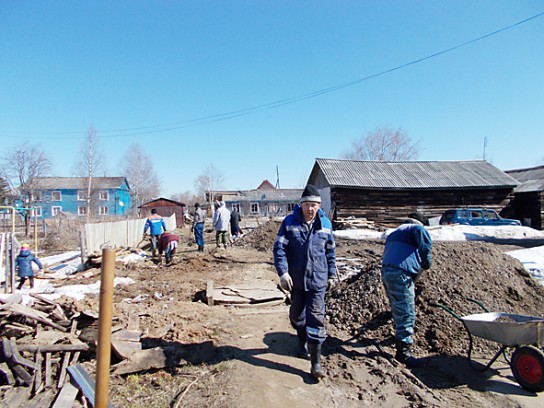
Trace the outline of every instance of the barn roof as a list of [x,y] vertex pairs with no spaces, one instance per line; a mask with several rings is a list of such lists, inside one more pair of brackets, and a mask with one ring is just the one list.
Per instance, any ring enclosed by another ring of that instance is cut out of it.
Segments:
[[[80,189],[85,188],[87,181],[87,177],[42,177],[40,178],[35,178],[36,184],[36,188],[41,189]],[[116,189],[121,187],[124,182],[126,182],[128,188],[128,183],[125,177],[92,177],[92,189]]]
[[399,162],[343,160],[317,158],[309,178],[309,183],[315,183],[320,170],[328,186],[362,188],[385,189],[417,189],[428,188],[432,189],[481,188],[513,188],[519,184],[514,178],[485,161],[415,161]]
[[544,191],[544,165],[530,168],[511,170],[506,171],[506,173],[513,177],[521,183],[515,190],[516,193],[521,192],[533,192]]

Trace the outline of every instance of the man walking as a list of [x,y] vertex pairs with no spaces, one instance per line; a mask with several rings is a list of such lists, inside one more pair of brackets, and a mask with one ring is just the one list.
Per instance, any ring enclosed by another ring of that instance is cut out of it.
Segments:
[[292,214],[288,215],[283,221],[278,232],[273,251],[275,268],[280,278],[280,285],[286,290],[291,292],[291,302],[289,317],[292,327],[296,330],[299,343],[297,355],[307,358],[306,346],[310,353],[311,363],[310,373],[314,378],[319,379],[325,376],[320,363],[322,345],[326,338],[326,332],[324,323],[325,307],[325,294],[327,287],[334,284],[336,276],[336,251],[331,222],[320,207],[321,199],[319,192],[313,185],[309,184],[305,187],[300,201],[300,205],[296,205]]
[[198,202],[194,204],[195,209],[193,219],[192,230],[194,233],[195,240],[197,244],[198,248],[198,252],[204,252],[204,240],[203,233],[205,220],[206,216],[206,212],[201,208]]
[[431,265],[431,255],[432,241],[430,235],[423,225],[428,225],[428,219],[421,214],[416,212],[410,214],[403,224],[388,235],[386,242],[382,262],[381,277],[391,306],[395,332],[396,359],[410,368],[419,365],[419,361],[411,355],[411,350],[416,317],[415,308],[415,282],[422,269],[427,270]]
[[229,241],[228,234],[230,218],[230,211],[227,209],[224,201],[216,202],[215,207],[215,211],[213,217],[213,222],[214,228],[216,232],[216,246],[220,247],[222,244],[225,249]]

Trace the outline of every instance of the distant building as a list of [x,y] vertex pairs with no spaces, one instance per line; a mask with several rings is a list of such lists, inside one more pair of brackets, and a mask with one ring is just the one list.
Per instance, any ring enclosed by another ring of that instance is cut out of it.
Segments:
[[264,180],[256,189],[250,190],[220,191],[215,193],[215,200],[224,201],[228,210],[236,209],[242,216],[269,217],[280,217],[285,216],[292,212],[294,207],[299,202],[303,189],[279,189],[274,187],[268,180]]
[[542,166],[506,171],[506,173],[518,180],[520,185],[517,186],[514,191],[514,211],[515,217],[519,219],[523,224],[539,230],[544,230],[544,165]]
[[90,197],[87,197],[87,177],[44,177],[33,179],[32,184],[32,190],[27,198],[38,219],[48,219],[62,213],[75,215],[83,218],[87,216],[87,211],[92,211],[89,215],[93,218],[106,218],[118,216],[126,216],[131,206],[130,188],[125,177],[92,177]]
[[185,218],[184,216],[187,210],[187,206],[183,203],[172,200],[165,198],[161,197],[141,205],[140,208],[142,217],[145,217],[149,215],[152,209],[156,209],[158,214],[164,217],[168,217],[172,215],[172,214],[176,214],[176,227],[179,228],[183,227],[185,223]]

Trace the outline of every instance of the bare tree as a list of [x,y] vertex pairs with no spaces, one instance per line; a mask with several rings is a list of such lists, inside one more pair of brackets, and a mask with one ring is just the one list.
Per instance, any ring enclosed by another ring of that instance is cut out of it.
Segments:
[[92,209],[95,199],[92,194],[93,186],[93,178],[107,173],[106,168],[106,162],[104,154],[99,144],[95,128],[91,125],[88,130],[84,143],[82,145],[80,152],[74,165],[74,175],[85,178],[85,182],[83,187],[86,191],[86,218],[88,222],[91,215]]
[[125,166],[124,173],[128,180],[131,192],[132,209],[136,209],[140,206],[156,197],[160,194],[160,183],[153,166],[152,162],[148,156],[144,154],[139,144],[135,143],[130,145],[124,157]]
[[177,193],[172,195],[170,199],[183,203],[187,205],[190,205],[190,203],[194,203],[197,199],[193,192],[189,191],[187,191],[183,193]]
[[222,188],[223,180],[223,176],[221,172],[212,164],[208,164],[205,169],[203,174],[197,177],[194,183],[195,191],[197,192],[197,196],[202,197],[205,201],[207,197],[211,209],[213,208],[213,204],[215,197],[217,191]]
[[[18,198],[24,203],[26,207],[31,207],[35,197],[35,191],[39,186],[38,178],[46,176],[49,172],[51,168],[51,161],[44,151],[40,147],[24,143],[14,147],[3,156],[2,161],[2,177],[8,184],[12,191],[17,191]],[[28,235],[29,218],[30,214],[27,210],[25,213],[25,226]]]
[[418,143],[413,143],[410,137],[401,129],[377,128],[373,131],[368,133],[365,137],[361,137],[352,141],[352,150],[343,154],[343,158],[355,160],[392,161],[407,161],[417,159],[419,151]]
[[0,175],[0,205],[8,205],[9,200],[10,196],[10,190],[9,185],[7,181],[4,177]]

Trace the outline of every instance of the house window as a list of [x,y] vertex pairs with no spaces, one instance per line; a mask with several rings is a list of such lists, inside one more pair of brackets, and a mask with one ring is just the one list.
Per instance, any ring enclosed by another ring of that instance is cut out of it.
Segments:
[[240,212],[240,204],[232,204],[232,208],[233,212],[234,210],[238,212]]
[[51,194],[51,200],[54,201],[61,201],[62,199],[62,195],[60,191],[52,191]]
[[287,210],[288,212],[292,212],[294,209],[295,204],[293,203],[288,203],[287,206]]
[[60,206],[52,206],[51,211],[52,216],[55,216],[61,213],[62,213],[62,207]]
[[30,199],[32,202],[41,201],[41,192],[34,192],[30,194]]
[[87,207],[85,206],[79,206],[78,205],[77,210],[78,215],[83,216],[87,214]]
[[34,217],[41,217],[42,215],[42,208],[41,206],[39,207],[33,207],[31,215]]
[[108,213],[108,207],[106,206],[99,206],[98,209],[99,215],[107,215]]
[[250,208],[250,212],[253,213],[259,213],[259,204],[257,203],[251,203]]
[[99,194],[99,200],[109,200],[109,195],[108,191],[100,191]]
[[85,191],[78,191],[77,194],[77,200],[80,201],[85,201],[86,199],[86,195]]

